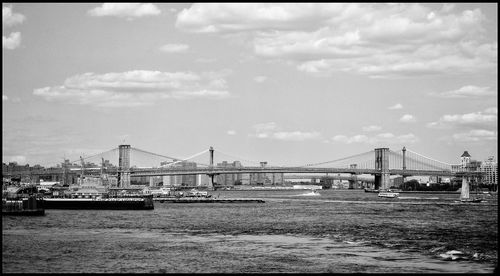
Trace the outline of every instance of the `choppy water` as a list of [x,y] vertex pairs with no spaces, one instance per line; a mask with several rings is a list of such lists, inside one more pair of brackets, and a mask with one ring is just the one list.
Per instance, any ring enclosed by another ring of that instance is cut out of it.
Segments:
[[[47,210],[45,217],[2,217],[2,272],[45,273],[102,272],[125,273],[217,273],[279,272],[392,273],[400,272],[423,273],[492,273],[497,266],[498,252],[498,197],[490,196],[484,204],[456,204],[457,195],[435,194],[402,194],[399,199],[378,199],[377,194],[360,191],[322,190],[320,196],[306,196],[307,191],[293,190],[289,191],[230,191],[212,192],[213,196],[229,197],[263,198],[267,203],[212,203],[178,204],[155,202],[155,210],[145,211]],[[464,252],[458,259],[452,260],[443,255],[452,250]]]

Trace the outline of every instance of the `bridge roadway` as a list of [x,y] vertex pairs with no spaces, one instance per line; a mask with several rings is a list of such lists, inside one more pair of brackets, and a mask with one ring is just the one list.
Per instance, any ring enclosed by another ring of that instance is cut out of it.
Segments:
[[[239,168],[231,167],[194,168],[136,168],[132,167],[128,171],[131,177],[138,176],[156,176],[179,175],[208,174],[206,175],[223,174],[258,173],[296,173],[339,174],[339,173],[356,175],[365,174],[370,174],[372,175],[381,174],[381,170],[373,169],[347,168],[316,168],[294,167],[243,167]],[[388,172],[391,175],[414,176],[438,176],[459,177],[465,175],[469,175],[482,174],[479,172],[460,172],[444,171],[422,170],[417,170],[389,169]],[[63,174],[63,168],[56,170],[38,170],[30,171],[2,172],[3,176],[38,175],[44,175]],[[100,173],[100,169],[94,168],[85,168],[85,175],[95,175]],[[112,169],[105,169],[103,173],[115,175],[120,172],[117,168]],[[81,169],[72,168],[66,172],[75,173],[80,173]]]
[[[134,168],[130,170],[130,176],[151,176],[174,175],[211,174],[227,174],[250,173],[320,173],[325,174],[330,173],[334,174],[345,173],[360,175],[358,174],[380,174],[382,170],[370,169],[344,168],[315,168],[293,167],[254,167],[228,168],[214,167],[212,168],[198,168],[194,169],[170,168],[145,169]],[[392,175],[419,176],[455,176],[457,173],[449,171],[416,170],[390,169],[388,172]]]

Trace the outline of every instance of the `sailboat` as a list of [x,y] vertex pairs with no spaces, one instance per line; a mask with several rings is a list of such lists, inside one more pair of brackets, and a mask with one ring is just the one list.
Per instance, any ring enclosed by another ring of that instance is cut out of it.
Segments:
[[483,199],[478,197],[474,198],[471,198],[470,195],[469,188],[469,184],[465,177],[462,180],[462,184],[460,198],[460,202],[467,203],[475,203],[483,201],[481,200]]

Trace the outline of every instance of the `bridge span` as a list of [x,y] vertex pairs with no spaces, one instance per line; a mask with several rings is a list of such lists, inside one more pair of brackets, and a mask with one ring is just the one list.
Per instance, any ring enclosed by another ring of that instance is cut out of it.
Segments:
[[[413,176],[467,177],[478,176],[479,172],[452,171],[453,165],[442,162],[426,157],[414,152],[409,151],[410,156],[404,146],[401,151],[395,152],[385,148],[377,148],[372,151],[331,161],[301,166],[271,166],[263,165],[267,162],[261,162],[261,166],[226,166],[214,165],[214,147],[197,155],[206,152],[210,153],[208,165],[202,164],[185,167],[179,165],[188,159],[181,160],[132,148],[128,145],[120,145],[117,149],[118,155],[118,167],[110,168],[85,168],[84,161],[80,156],[82,164],[81,168],[50,168],[50,170],[43,170],[24,172],[14,172],[10,174],[41,175],[49,173],[58,173],[64,174],[68,172],[91,175],[105,172],[109,175],[116,175],[118,180],[118,187],[130,187],[130,177],[154,176],[189,175],[198,175],[202,174],[210,176],[213,184],[213,176],[224,174],[269,174],[273,173],[294,174],[300,173],[305,174],[346,174],[350,175],[350,181],[357,181],[359,175],[373,175],[376,189],[388,189],[390,185],[390,175],[399,175],[404,177]],[[172,159],[173,160],[160,167],[141,167],[131,166],[131,150]],[[9,173],[3,172],[3,176],[9,176]],[[328,164],[335,164],[330,167],[325,166]],[[343,165],[338,165],[341,160]]]

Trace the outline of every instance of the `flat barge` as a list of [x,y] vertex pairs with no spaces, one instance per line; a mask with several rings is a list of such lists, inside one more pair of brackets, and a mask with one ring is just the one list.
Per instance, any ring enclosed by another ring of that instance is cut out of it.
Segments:
[[261,199],[241,198],[220,198],[188,197],[184,197],[182,198],[154,198],[152,199],[156,202],[165,203],[265,203],[265,201]]
[[9,200],[7,199],[2,199],[2,216],[6,215],[11,216],[45,216],[45,209],[43,205],[43,199],[32,196],[27,198]]
[[125,198],[44,198],[44,205],[45,209],[71,209],[75,210],[78,209],[101,210],[153,210],[154,206],[153,201],[151,197],[133,198],[127,197]]

